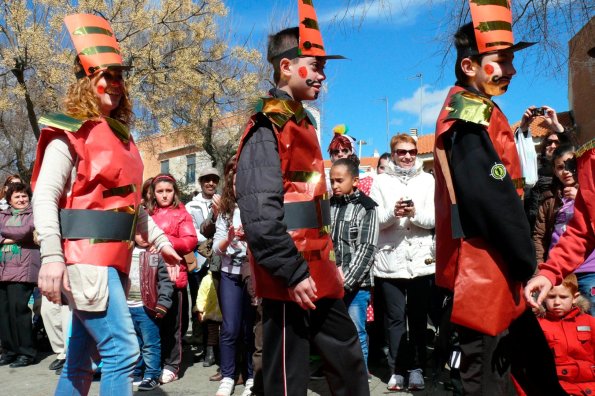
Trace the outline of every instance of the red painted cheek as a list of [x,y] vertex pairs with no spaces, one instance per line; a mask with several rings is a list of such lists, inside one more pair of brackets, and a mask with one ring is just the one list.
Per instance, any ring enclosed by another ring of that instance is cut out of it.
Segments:
[[491,75],[494,73],[494,67],[492,65],[488,64],[484,66],[484,70],[486,74]]
[[307,71],[306,67],[301,67],[298,69],[298,73],[300,77],[305,79],[308,75],[308,71]]
[[103,86],[98,86],[97,89],[97,93],[101,95],[105,93],[105,87]]

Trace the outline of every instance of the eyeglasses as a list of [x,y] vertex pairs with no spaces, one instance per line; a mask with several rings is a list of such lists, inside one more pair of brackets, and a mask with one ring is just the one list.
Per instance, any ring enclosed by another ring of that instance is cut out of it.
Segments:
[[554,144],[558,146],[560,145],[560,141],[556,139],[547,139],[546,142],[546,146],[550,146]]
[[351,150],[346,148],[344,148],[340,150],[334,149],[336,150],[331,150],[330,153],[332,155],[338,155],[340,153],[347,155],[351,152]]
[[417,149],[406,150],[404,149],[397,149],[393,151],[393,154],[397,154],[399,156],[404,156],[407,154],[408,154],[413,157],[417,155],[418,151]]

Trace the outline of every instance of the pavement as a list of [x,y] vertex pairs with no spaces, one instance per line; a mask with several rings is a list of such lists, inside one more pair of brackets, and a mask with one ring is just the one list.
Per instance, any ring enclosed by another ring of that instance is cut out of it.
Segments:
[[[45,352],[38,355],[39,362],[28,367],[12,369],[7,366],[0,367],[0,395],[7,396],[44,396],[53,394],[59,377],[47,368],[54,359],[55,355]],[[187,367],[179,380],[161,386],[153,391],[143,392],[134,391],[134,395],[151,396],[171,395],[176,396],[190,395],[197,396],[214,396],[218,387],[218,382],[210,382],[208,378],[216,372],[217,366],[205,368],[200,361],[194,363],[193,351],[188,346],[185,350],[185,362]],[[453,394],[444,390],[442,383],[438,382],[434,385],[430,380],[426,380],[426,390],[413,392],[391,392],[387,390],[386,385],[387,378],[383,378],[384,382],[378,376],[373,376],[370,386],[370,392],[371,396],[385,395],[444,396]],[[331,395],[325,380],[312,380],[309,384],[308,395],[322,395],[327,396]],[[99,382],[93,382],[89,395],[99,395]],[[237,385],[234,395],[240,396],[244,389],[243,385]],[[383,371],[380,367],[377,371],[372,366],[372,373]]]

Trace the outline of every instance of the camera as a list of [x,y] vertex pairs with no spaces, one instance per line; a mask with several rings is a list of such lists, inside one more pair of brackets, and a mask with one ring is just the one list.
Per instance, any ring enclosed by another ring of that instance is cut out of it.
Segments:
[[541,107],[539,108],[535,108],[531,109],[531,114],[533,117],[538,116],[545,116],[546,112],[545,108]]
[[412,207],[414,205],[412,200],[410,199],[406,199],[408,200],[404,200],[403,199],[402,204],[408,207]]
[[569,172],[571,172],[576,178],[577,172],[577,167],[576,158],[574,157],[572,158],[570,158],[565,161],[564,162],[564,169]]

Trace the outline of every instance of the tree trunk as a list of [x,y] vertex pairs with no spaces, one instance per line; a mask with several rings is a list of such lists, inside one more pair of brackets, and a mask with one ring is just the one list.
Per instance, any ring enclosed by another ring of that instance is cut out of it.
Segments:
[[12,71],[22,89],[23,89],[25,93],[25,97],[28,119],[30,124],[36,140],[39,140],[40,134],[40,130],[35,111],[35,108],[30,96],[27,86],[25,82],[24,73],[24,68],[21,61],[17,61],[16,66]]

